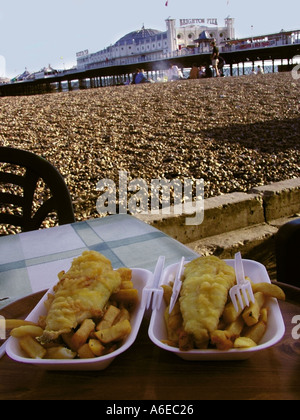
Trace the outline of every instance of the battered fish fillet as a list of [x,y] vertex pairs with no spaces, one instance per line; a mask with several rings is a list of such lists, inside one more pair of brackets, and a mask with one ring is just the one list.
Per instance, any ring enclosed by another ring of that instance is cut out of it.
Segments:
[[112,269],[111,262],[100,253],[93,251],[85,251],[82,255],[74,260],[68,272],[64,273],[60,276],[60,280],[54,289],[55,294],[47,314],[45,322],[46,326],[43,334],[38,340],[43,343],[55,340],[63,333],[68,333],[85,319],[95,317],[101,316],[104,308],[112,293],[117,292],[121,284],[121,278],[120,274]]
[[180,306],[183,319],[183,327],[186,332],[193,335],[196,347],[201,349],[206,348],[209,342],[210,334],[217,329],[220,318],[224,310],[228,295],[229,290],[235,283],[235,273],[234,269],[218,258],[213,256],[197,258],[185,266],[184,277],[180,297]]

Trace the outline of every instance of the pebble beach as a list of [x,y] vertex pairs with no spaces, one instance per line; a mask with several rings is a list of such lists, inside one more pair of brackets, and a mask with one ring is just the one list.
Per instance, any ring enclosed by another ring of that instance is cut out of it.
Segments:
[[96,189],[97,182],[102,179],[110,179],[118,183],[119,171],[127,171],[129,179],[143,178],[149,185],[152,179],[204,179],[205,198],[238,191],[246,192],[255,187],[283,180],[300,177],[300,81],[293,79],[291,73],[276,73],[257,76],[252,75],[246,76],[181,81],[138,85],[118,86],[24,97],[0,97],[0,145],[22,148],[41,155],[55,165],[64,177],[73,198],[76,221],[99,216],[96,209],[96,201],[100,194]]

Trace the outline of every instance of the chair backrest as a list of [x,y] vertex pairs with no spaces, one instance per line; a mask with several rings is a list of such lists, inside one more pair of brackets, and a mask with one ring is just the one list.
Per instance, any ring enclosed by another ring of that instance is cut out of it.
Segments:
[[[43,158],[33,153],[24,150],[7,147],[0,147],[0,204],[2,211],[0,209],[0,223],[16,226],[20,227],[23,232],[39,229],[42,223],[51,212],[56,212],[59,224],[65,224],[75,222],[74,212],[71,197],[68,189],[62,176],[52,164]],[[40,207],[33,211],[33,203],[37,195],[36,191],[38,183],[41,179],[48,188],[50,197],[43,198]],[[16,165],[15,170],[11,170],[12,165]],[[9,211],[3,211],[8,208]]]

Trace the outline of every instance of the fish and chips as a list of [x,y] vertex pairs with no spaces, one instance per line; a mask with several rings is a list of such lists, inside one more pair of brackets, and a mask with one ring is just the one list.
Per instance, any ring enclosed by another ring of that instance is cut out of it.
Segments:
[[172,293],[172,283],[163,286],[166,307],[164,315],[167,333],[167,340],[162,341],[169,346],[177,347],[182,351],[211,348],[225,351],[225,350],[254,347],[258,345],[266,332],[268,319],[268,298],[273,297],[285,301],[285,294],[277,285],[269,283],[251,283],[254,295],[256,301],[243,310],[240,308],[236,311],[229,297],[229,290],[236,283],[235,270],[224,261],[214,256],[198,258],[187,264],[185,268],[182,280],[182,288],[178,299],[171,314],[169,314],[170,297]]
[[131,270],[127,268],[113,269],[110,261],[101,254],[95,251],[85,251],[82,255],[74,259],[70,268],[67,272],[62,272],[58,274],[59,281],[44,303],[48,314],[40,317],[37,323],[19,320],[7,320],[7,328],[11,329],[10,335],[18,339],[20,347],[29,358],[60,359],[88,358],[99,357],[110,353],[117,349],[131,332],[130,316],[138,301],[138,291],[134,288]]
[[[138,302],[138,291],[134,288],[131,269],[125,268],[113,269],[109,260],[96,251],[85,251],[82,255],[74,260],[69,271],[58,273],[59,281],[44,303],[47,313],[39,318],[37,323],[19,320],[6,320],[6,326],[12,336],[18,339],[20,347],[29,358],[59,359],[89,359],[109,354],[118,348],[131,331],[131,314]],[[243,349],[258,346],[266,331],[268,320],[268,298],[273,297],[280,300],[285,300],[285,294],[277,285],[269,283],[251,283],[255,301],[244,309],[235,310],[229,296],[229,291],[236,282],[235,270],[224,261],[214,256],[198,258],[186,264],[182,278],[181,291],[172,311],[168,313],[172,294],[172,282],[162,286],[165,305],[164,320],[167,332],[167,339],[162,341],[167,345],[176,347],[183,351],[212,348],[224,351],[232,349]]]

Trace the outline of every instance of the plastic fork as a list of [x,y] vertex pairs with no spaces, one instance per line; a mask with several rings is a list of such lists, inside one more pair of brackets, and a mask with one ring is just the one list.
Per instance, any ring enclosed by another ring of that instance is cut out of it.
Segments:
[[173,290],[170,302],[169,313],[169,315],[172,311],[174,307],[178,297],[181,289],[182,283],[181,279],[184,268],[185,259],[183,256],[182,258],[177,271],[173,287]]
[[249,299],[254,303],[255,301],[250,281],[245,279],[243,264],[241,254],[240,252],[235,254],[235,266],[236,280],[237,284],[231,288],[229,292],[231,300],[233,304],[236,311],[239,312],[238,302],[241,310],[250,305]]
[[164,256],[160,256],[157,262],[154,273],[152,286],[150,287],[144,288],[142,296],[142,307],[145,307],[147,310],[150,306],[151,300],[152,297],[152,310],[157,309],[159,309],[162,300],[163,294],[163,289],[158,287],[159,285],[162,274],[164,267],[165,262],[165,258]]

